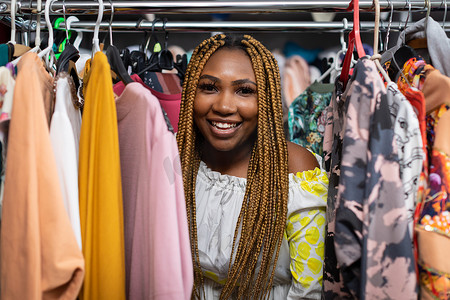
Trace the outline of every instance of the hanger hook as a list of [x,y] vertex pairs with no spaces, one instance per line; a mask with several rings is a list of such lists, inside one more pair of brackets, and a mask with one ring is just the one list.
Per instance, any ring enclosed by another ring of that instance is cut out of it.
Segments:
[[408,11],[407,18],[405,22],[404,29],[406,29],[411,13],[411,0],[406,0],[408,5]]
[[387,32],[384,45],[385,46],[384,51],[386,51],[388,46],[390,30],[391,29],[393,13],[394,8],[393,4],[391,0],[387,0],[389,4],[391,9],[389,18],[388,29],[387,27]]
[[166,49],[167,51],[168,45],[168,39],[169,33],[170,32],[166,31],[166,25],[168,20],[169,19],[165,18],[163,20],[163,30],[165,34],[165,42],[164,49]]
[[11,3],[11,32],[10,43],[15,44],[16,42],[16,26],[15,21],[17,5],[16,4],[17,1],[15,0],[11,0],[10,5]]
[[348,20],[345,18],[342,19],[343,25],[343,29],[340,34],[340,36],[341,50],[344,51],[347,49],[347,45],[345,41],[344,34],[345,32],[348,28]]
[[427,10],[426,14],[426,18],[428,21],[431,11],[431,4],[430,0],[425,0]]
[[93,54],[96,52],[100,51],[99,38],[99,31],[101,23],[103,16],[104,9],[103,0],[97,0],[99,4],[98,12],[98,16],[96,22],[94,30],[93,43]]
[[445,31],[445,26],[447,11],[447,0],[442,1],[444,2],[444,15],[442,25],[443,30]]
[[[162,21],[158,18],[156,18],[152,21],[151,34],[147,40],[144,48],[144,54],[147,55],[147,53],[150,42],[151,39],[154,34],[155,29],[155,25],[158,21]],[[154,48],[153,50],[152,48],[152,54],[153,52]]]
[[65,27],[66,39],[68,43],[69,41],[68,31],[67,27],[66,12],[66,5],[65,0],[63,0],[63,15]]
[[113,45],[112,30],[112,25],[114,14],[114,6],[112,0],[109,0],[111,9],[111,13],[109,25],[109,31],[110,43],[111,47]]

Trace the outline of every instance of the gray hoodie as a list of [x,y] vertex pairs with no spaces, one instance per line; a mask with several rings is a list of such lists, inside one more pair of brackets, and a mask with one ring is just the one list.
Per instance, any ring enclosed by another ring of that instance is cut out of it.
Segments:
[[389,49],[382,55],[381,62],[383,63],[391,59],[396,51],[398,49],[405,44],[409,40],[426,38],[428,51],[431,60],[431,64],[443,74],[450,77],[450,40],[447,36],[441,25],[430,17],[429,17],[427,22],[427,18],[424,18],[408,27],[403,31],[401,32],[396,46]]

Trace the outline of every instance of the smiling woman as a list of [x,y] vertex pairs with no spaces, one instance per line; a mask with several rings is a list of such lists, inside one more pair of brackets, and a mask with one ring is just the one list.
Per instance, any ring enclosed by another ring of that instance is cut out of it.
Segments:
[[193,297],[199,299],[320,299],[321,293],[325,214],[328,179],[313,154],[299,146],[286,142],[283,132],[279,71],[274,56],[261,44],[250,36],[236,37],[217,35],[200,44],[195,50],[188,66],[184,83],[177,141],[180,152],[195,275]]

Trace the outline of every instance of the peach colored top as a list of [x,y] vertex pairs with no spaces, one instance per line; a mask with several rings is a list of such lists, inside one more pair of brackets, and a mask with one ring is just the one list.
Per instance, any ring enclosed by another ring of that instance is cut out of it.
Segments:
[[43,93],[45,89],[43,82],[51,79],[45,71],[36,53],[29,53],[24,55],[18,66],[19,70],[16,82],[9,134],[9,139],[1,231],[1,299],[75,299],[81,287],[84,273],[84,260],[76,240],[64,205],[59,183],[57,170],[49,134],[48,123],[44,109]]

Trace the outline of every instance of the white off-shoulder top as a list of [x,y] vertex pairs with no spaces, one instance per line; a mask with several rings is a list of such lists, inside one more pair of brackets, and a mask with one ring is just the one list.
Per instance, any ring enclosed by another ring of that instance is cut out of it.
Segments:
[[[288,216],[284,238],[281,247],[270,298],[275,300],[296,299],[321,299],[324,247],[326,203],[328,187],[328,180],[325,170],[317,168],[313,170],[303,171],[296,174],[289,174],[289,185]],[[205,163],[201,161],[196,184],[196,206],[199,256],[205,279],[205,292],[204,299],[219,299],[222,288],[226,280],[235,228],[245,193],[246,179],[219,173],[208,168]],[[316,155],[320,165],[322,159]]]

